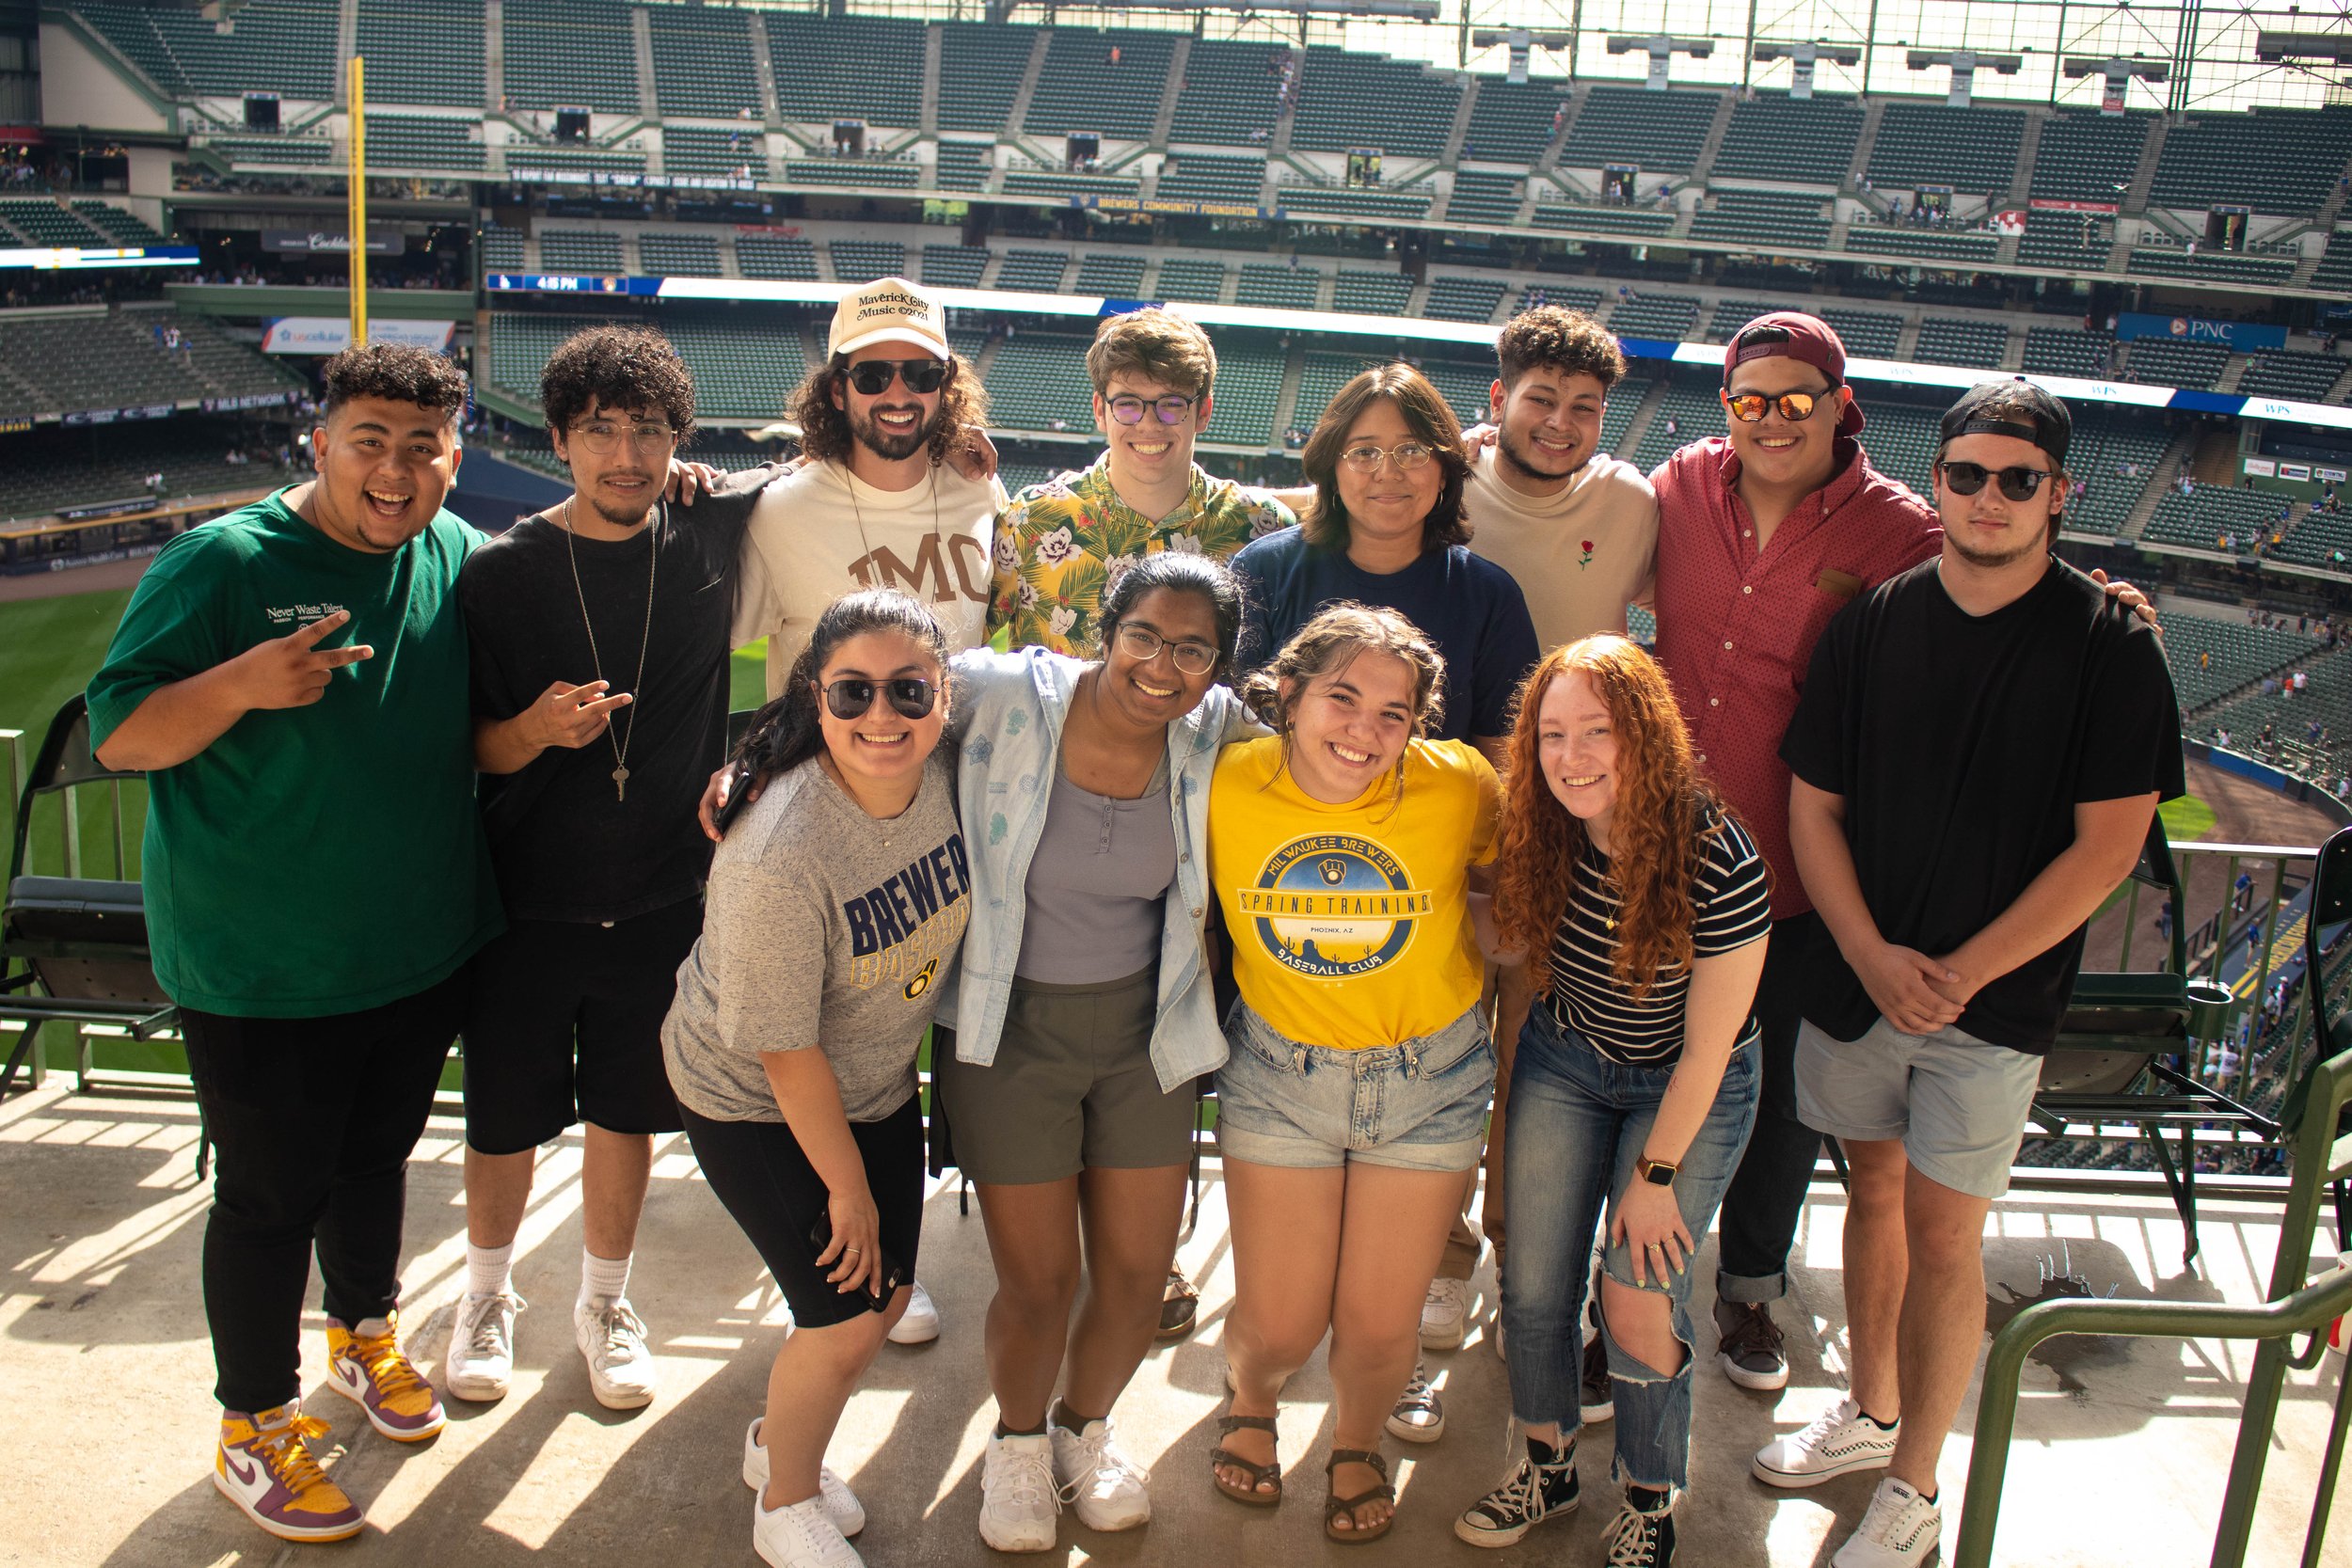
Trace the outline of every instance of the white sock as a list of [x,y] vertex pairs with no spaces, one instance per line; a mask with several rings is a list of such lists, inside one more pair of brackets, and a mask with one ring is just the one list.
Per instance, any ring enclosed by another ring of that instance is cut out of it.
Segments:
[[592,1300],[599,1297],[614,1300],[626,1299],[633,1256],[625,1256],[617,1259],[603,1259],[583,1248],[581,1287],[578,1306],[585,1307]]
[[468,1242],[469,1293],[478,1295],[493,1295],[510,1291],[514,1248],[513,1243],[498,1247],[486,1247]]

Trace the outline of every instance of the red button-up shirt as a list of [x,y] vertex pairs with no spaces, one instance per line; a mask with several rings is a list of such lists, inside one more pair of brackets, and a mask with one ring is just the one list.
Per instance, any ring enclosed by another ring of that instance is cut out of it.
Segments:
[[1661,507],[1655,597],[1659,654],[1689,726],[1700,763],[1743,820],[1773,873],[1773,916],[1798,915],[1813,907],[1798,877],[1788,836],[1789,769],[1778,757],[1783,735],[1797,707],[1816,641],[1833,616],[1861,593],[1941,551],[1942,531],[1932,504],[1873,468],[1857,443],[1839,442],[1851,453],[1836,475],[1790,512],[1759,552],[1754,518],[1736,490],[1741,463],[1720,436],[1686,444],[1650,476]]

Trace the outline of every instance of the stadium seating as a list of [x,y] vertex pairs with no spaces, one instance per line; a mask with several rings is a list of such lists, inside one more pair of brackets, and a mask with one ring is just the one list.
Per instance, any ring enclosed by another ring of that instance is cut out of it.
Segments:
[[1343,268],[1338,272],[1334,284],[1333,309],[1344,312],[1401,318],[1408,313],[1412,285],[1410,279],[1397,272],[1371,272]]
[[[1577,229],[1654,237],[1665,235],[1676,224],[1677,214],[1671,208],[1593,207],[1543,201],[1540,198],[1531,219],[1534,228],[1557,230]],[[1539,183],[1538,192],[1557,188]]]
[[504,0],[503,14],[504,83],[508,102],[517,109],[547,110],[566,106],[584,107],[610,113],[636,114],[641,107],[636,56],[628,7],[614,0]]
[[1291,146],[1303,150],[1340,152],[1360,148],[1381,149],[1390,158],[1441,157],[1450,139],[1462,88],[1457,78],[1427,71],[1419,63],[1319,46],[1308,48],[1299,72]]
[[1554,306],[1597,316],[1603,297],[1599,290],[1538,283],[1524,286],[1511,312],[1514,316],[1528,309],[1542,306]]
[[1227,270],[1224,262],[1195,258],[1170,257],[1161,261],[1156,287],[1159,297],[1168,300],[1200,303],[1217,303],[1222,297]]
[[82,4],[74,8],[94,29],[160,87],[177,97],[232,96],[248,91],[272,91],[295,100],[328,101],[335,95],[338,17],[334,0],[252,0],[236,10],[234,29],[223,32],[197,9],[115,3]]
[[1279,78],[1270,65],[1283,51],[1263,40],[1218,40],[1196,38],[1191,45],[1170,127],[1170,142],[1237,146],[1249,144],[1253,131],[1270,135],[1279,117]]
[[2314,509],[2309,512],[2290,529],[2281,544],[2270,552],[2275,559],[2299,564],[2327,566],[2338,571],[2352,570],[2352,515],[2340,512],[2331,514]]
[[543,230],[539,236],[541,269],[546,272],[616,275],[625,272],[620,238],[608,230]]
[[1597,168],[1611,165],[1630,165],[1644,172],[1687,172],[1694,168],[1723,99],[1720,93],[1675,90],[1654,92],[1634,87],[1595,86],[1568,131],[1559,160],[1565,167]]
[[905,246],[895,241],[858,241],[836,239],[829,243],[828,249],[835,279],[845,284],[861,284],[887,277],[905,277],[907,268]]
[[2312,287],[2352,292],[2352,229],[2338,228],[2330,232],[2319,263],[2312,278]]
[[[1148,138],[1156,120],[1169,72],[1174,36],[1169,33],[1063,26],[1055,28],[1022,128],[1032,135],[1062,135],[1072,132],[1092,132],[1109,137],[1137,140]],[[1120,63],[1113,67],[1107,57],[1114,47],[1120,52]]]
[[1431,319],[1462,322],[1486,322],[1491,320],[1506,291],[1506,285],[1499,279],[1451,275],[1434,275],[1429,280],[1423,313]]
[[1084,369],[1084,356],[1090,339],[1062,334],[1022,332],[999,344],[987,380],[992,403],[992,423],[1004,429],[1054,430],[1057,420],[1068,431],[1092,430],[1091,385]]
[[310,135],[243,135],[210,134],[191,146],[200,145],[217,156],[240,167],[262,166],[325,166],[340,161],[335,148],[325,136]]
[[2191,613],[2168,613],[2165,617],[2164,651],[2171,670],[2175,693],[2184,713],[2191,713],[2245,686],[2276,673],[2321,649],[2322,640],[2306,634]]
[[2102,362],[2110,363],[2116,341],[2106,332],[2088,332],[2077,326],[2036,326],[2027,328],[2021,365],[2026,372],[2094,378],[2109,373]]
[[2246,554],[2281,526],[2278,517],[2283,504],[2280,498],[2265,493],[2206,484],[2186,496],[2174,489],[2166,490],[2140,537],[2144,543],[2174,545],[2209,551],[2221,550],[2226,536],[2232,553]]
[[1082,256],[1073,292],[1081,295],[1125,299],[1139,298],[1143,295],[1148,257],[1144,252],[1126,253],[1089,252]]
[[[1629,463],[1631,457],[1623,451],[1625,436],[1652,386],[1651,378],[1638,371],[1630,372],[1608,392],[1597,450],[1625,456]],[[1693,431],[1686,427],[1683,433],[1686,441],[1712,430]]]
[[2271,727],[2275,741],[2303,742],[2310,723],[2316,721],[2325,726],[2341,766],[2341,751],[2352,731],[2352,649],[2341,649],[2306,661],[2300,668],[2308,676],[2307,691],[2298,696],[2256,691],[2199,716],[2194,728],[2201,736],[2225,728],[2232,736],[2231,750],[2247,754],[2259,754],[2263,749],[2261,735],[2265,724]]
[[2281,286],[2290,280],[2297,262],[2293,253],[2265,254],[2214,250],[2200,246],[2196,251],[2142,244],[2132,248],[2126,270],[2135,275],[2187,278],[2205,278],[2264,286]]
[[2103,237],[2102,220],[2091,214],[2059,211],[2028,211],[2016,256],[2020,264],[2060,268],[2074,272],[2106,270],[2111,247],[2111,238]]
[[1301,377],[1294,409],[1294,422],[1299,429],[1311,432],[1336,393],[1359,372],[1386,360],[1386,356],[1368,350],[1358,353],[1310,350],[1303,356]]
[[1738,329],[1748,322],[1779,308],[1772,304],[1759,300],[1726,297],[1719,302],[1707,325],[1706,337],[1708,341],[1727,344]]
[[1691,336],[1696,326],[1701,301],[1683,295],[1642,293],[1616,303],[1609,317],[1608,325],[1619,337],[1638,337],[1677,341]]
[[1866,115],[1853,100],[1823,97],[1797,101],[1781,94],[1760,94],[1734,104],[1723,145],[1712,163],[1710,177],[1761,179],[1836,186],[1842,184],[1851,165]]
[[2102,405],[2073,404],[2074,429],[2068,460],[2069,472],[2087,485],[2084,493],[2066,503],[2066,527],[2077,531],[2112,536],[2121,535],[2164,452],[2169,434],[2162,424],[2135,410]]
[[926,245],[921,251],[920,282],[932,287],[978,288],[993,255],[986,247],[937,245]]
[[884,187],[913,189],[921,183],[921,166],[912,156],[850,156],[820,155],[788,158],[781,167],[787,184],[840,187]]
[[1269,446],[1278,444],[1273,425],[1284,373],[1286,353],[1261,340],[1232,339],[1219,350],[1211,439],[1224,442]]
[[1059,293],[1069,263],[1069,256],[1060,250],[1011,249],[1005,254],[995,284],[997,288],[1011,291],[1050,293]]
[[164,480],[157,499],[254,498],[306,476],[264,462],[227,463],[228,448],[244,434],[230,420],[182,418],[140,425],[136,441],[114,441],[91,447],[77,430],[11,437],[9,461],[0,464],[0,524],[30,523],[72,508],[135,500],[149,496],[148,476],[160,472]]
[[786,120],[827,126],[836,119],[862,119],[880,126],[913,128],[920,124],[926,43],[922,24],[893,18],[763,9],[779,110]]
[[2154,116],[2137,113],[2113,117],[2094,110],[2062,110],[2051,116],[2042,127],[2029,188],[2032,198],[2121,203],[2135,177]]
[[2175,124],[2167,133],[2150,192],[2151,205],[2189,209],[2239,204],[2267,214],[2308,215],[2327,199],[2352,156],[2352,106],[2312,110],[2256,108],[2247,113],[2204,116]]
[[1241,267],[1235,292],[1235,303],[1243,306],[1307,310],[1317,309],[1321,275],[1312,269],[1297,269],[1275,263],[1246,263]]
[[0,220],[32,245],[45,246],[95,246],[108,244],[107,236],[52,198],[10,198],[0,201]]
[[1059,198],[1076,196],[1090,196],[1132,198],[1140,195],[1140,180],[1133,175],[1084,174],[1015,163],[1006,170],[1002,187],[1005,194]]
[[753,126],[765,122],[763,101],[755,67],[747,12],[733,7],[652,5],[643,8],[648,25],[657,103],[662,114],[734,118],[748,110]]
[[481,139],[480,122],[472,119],[371,114],[366,124],[365,160],[369,169],[481,170],[485,166],[485,149]]
[[650,276],[715,277],[724,276],[716,237],[710,234],[669,231],[647,231],[639,236],[641,270]]
[[483,268],[486,272],[519,272],[525,269],[524,237],[520,232],[486,222],[477,236]]
[[746,278],[803,281],[818,281],[818,275],[813,245],[801,237],[765,234],[742,234],[735,241],[739,268]]
[[1559,84],[1535,81],[1514,83],[1499,77],[1480,77],[1464,136],[1460,157],[1526,166],[1537,162],[1551,139],[1555,117],[1565,100]]
[[1961,318],[1928,317],[1923,320],[1915,354],[1919,362],[1977,368],[1990,372],[2001,368],[2010,331],[2006,324]]
[[760,129],[756,124],[735,130],[672,125],[663,129],[664,165],[667,173],[674,176],[736,177],[739,170],[759,181],[770,177],[769,164]]
[[118,245],[141,246],[163,244],[164,237],[131,213],[102,200],[82,198],[72,202],[72,211],[86,223],[103,233],[107,240]]
[[1848,228],[1845,247],[1850,251],[1936,261],[1992,262],[1997,258],[1997,237],[1986,232],[1883,224],[1856,223]]
[[1787,246],[1820,249],[1828,246],[1832,226],[1820,197],[1793,193],[1715,187],[1708,192],[1708,206],[1693,214],[1689,233],[1692,239],[1757,245],[1769,248]]
[[2218,344],[2178,342],[2164,339],[2141,339],[2129,345],[2127,372],[2133,381],[2209,390],[2219,379],[2230,356],[2227,347]]
[[1300,182],[1276,185],[1273,204],[1285,211],[1306,214],[1352,217],[1373,221],[1418,219],[1427,216],[1437,194],[1432,186],[1408,188],[1328,185]]
[[2346,370],[2352,368],[2352,361],[2334,356],[2278,351],[2255,355],[2241,377],[2237,389],[2242,393],[2317,403],[2328,401],[2328,393]]
[[951,22],[943,24],[937,123],[941,131],[996,134],[1005,130],[1038,34],[1033,27],[1005,24]]
[[1266,160],[1261,156],[1222,155],[1187,152],[1171,157],[1162,168],[1155,192],[1160,199],[1230,203],[1255,207],[1260,204],[1267,172]]
[[1867,170],[1875,186],[1913,190],[1925,186],[1950,186],[1960,193],[2005,197],[2014,182],[2025,124],[2023,112],[1980,105],[1962,109],[1939,103],[1900,100],[1886,104]]
[[[0,320],[0,418],[68,415],[86,411],[193,403],[201,399],[282,392],[300,387],[300,379],[246,346],[230,341],[209,323],[146,309]],[[170,353],[154,334],[157,326],[177,326],[182,334],[182,352]]]
[[[684,360],[695,379],[698,412],[707,418],[771,419],[783,414],[806,368],[798,332],[747,332],[722,317],[666,310],[658,326]],[[535,404],[540,372],[554,348],[580,327],[612,321],[612,316],[583,317],[524,311],[493,311],[490,320],[489,345],[490,380],[516,395]]]
[[1932,466],[1938,446],[1940,415],[1949,400],[1940,397],[1928,403],[1896,389],[1865,388],[1864,400],[1867,422],[1861,440],[1879,472],[1906,484],[1925,497],[1931,490]]
[[1501,227],[1512,225],[1523,201],[1525,185],[1522,176],[1465,169],[1454,173],[1451,198],[1444,214],[1450,222],[1481,224]]
[[[1618,453],[1647,473],[1681,446],[1704,434],[1720,434],[1724,427],[1717,379],[1687,372],[1677,376],[1669,386],[1643,436],[1632,454]],[[1677,429],[1671,433],[1666,429],[1671,418]]]
[[509,142],[506,156],[509,170],[580,170],[608,174],[636,174],[644,171],[644,155],[635,148],[617,145],[601,146],[558,143],[548,139]]
[[993,143],[958,142],[941,140],[937,146],[936,179],[938,189],[953,191],[983,191],[993,166]]
[[1899,341],[1904,325],[1901,317],[1887,313],[1822,305],[1815,312],[1833,326],[1852,356],[1888,358],[1897,357]]
[[[463,107],[478,111],[485,106],[485,8],[480,0],[363,0],[357,6],[357,45],[365,61],[365,87],[370,103]],[[238,24],[242,31],[245,11],[239,10]]]

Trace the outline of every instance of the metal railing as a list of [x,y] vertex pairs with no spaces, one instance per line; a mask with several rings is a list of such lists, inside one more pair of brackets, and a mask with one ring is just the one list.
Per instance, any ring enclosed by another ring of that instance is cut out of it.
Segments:
[[[2352,1136],[2340,1135],[2344,1108],[2352,1099],[2352,1049],[2315,1066],[2300,1122],[2292,1130],[2293,1170],[2266,1306],[2073,1300],[2048,1301],[2026,1307],[1996,1335],[1987,1359],[1953,1568],[1988,1568],[1997,1523],[2025,1359],[2039,1343],[2062,1334],[2259,1340],[2245,1396],[2244,1408],[2211,1558],[2212,1568],[2242,1568],[2288,1369],[2310,1370],[2324,1354],[2327,1324],[2352,1309],[2352,1268],[2340,1267],[2307,1286],[2313,1234],[2325,1193],[2352,1171]],[[2352,1376],[2341,1378],[2301,1561],[2305,1568],[2317,1564],[2352,1416]],[[2312,1336],[2300,1350],[2289,1351],[2286,1339],[2298,1333]],[[2340,1030],[2334,1045],[2350,1043]]]

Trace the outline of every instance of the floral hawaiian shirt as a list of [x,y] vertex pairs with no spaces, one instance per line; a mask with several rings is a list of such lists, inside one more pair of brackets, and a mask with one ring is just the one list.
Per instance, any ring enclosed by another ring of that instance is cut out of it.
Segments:
[[1227,559],[1251,541],[1296,522],[1289,509],[1266,492],[1209,476],[1196,464],[1185,501],[1158,520],[1146,518],[1120,498],[1110,481],[1106,453],[1087,470],[1068,472],[1020,492],[997,524],[988,628],[992,641],[999,627],[1009,629],[1010,647],[1042,646],[1071,657],[1089,657],[1098,651],[1097,611],[1102,594],[1117,571],[1151,553],[1172,548]]

